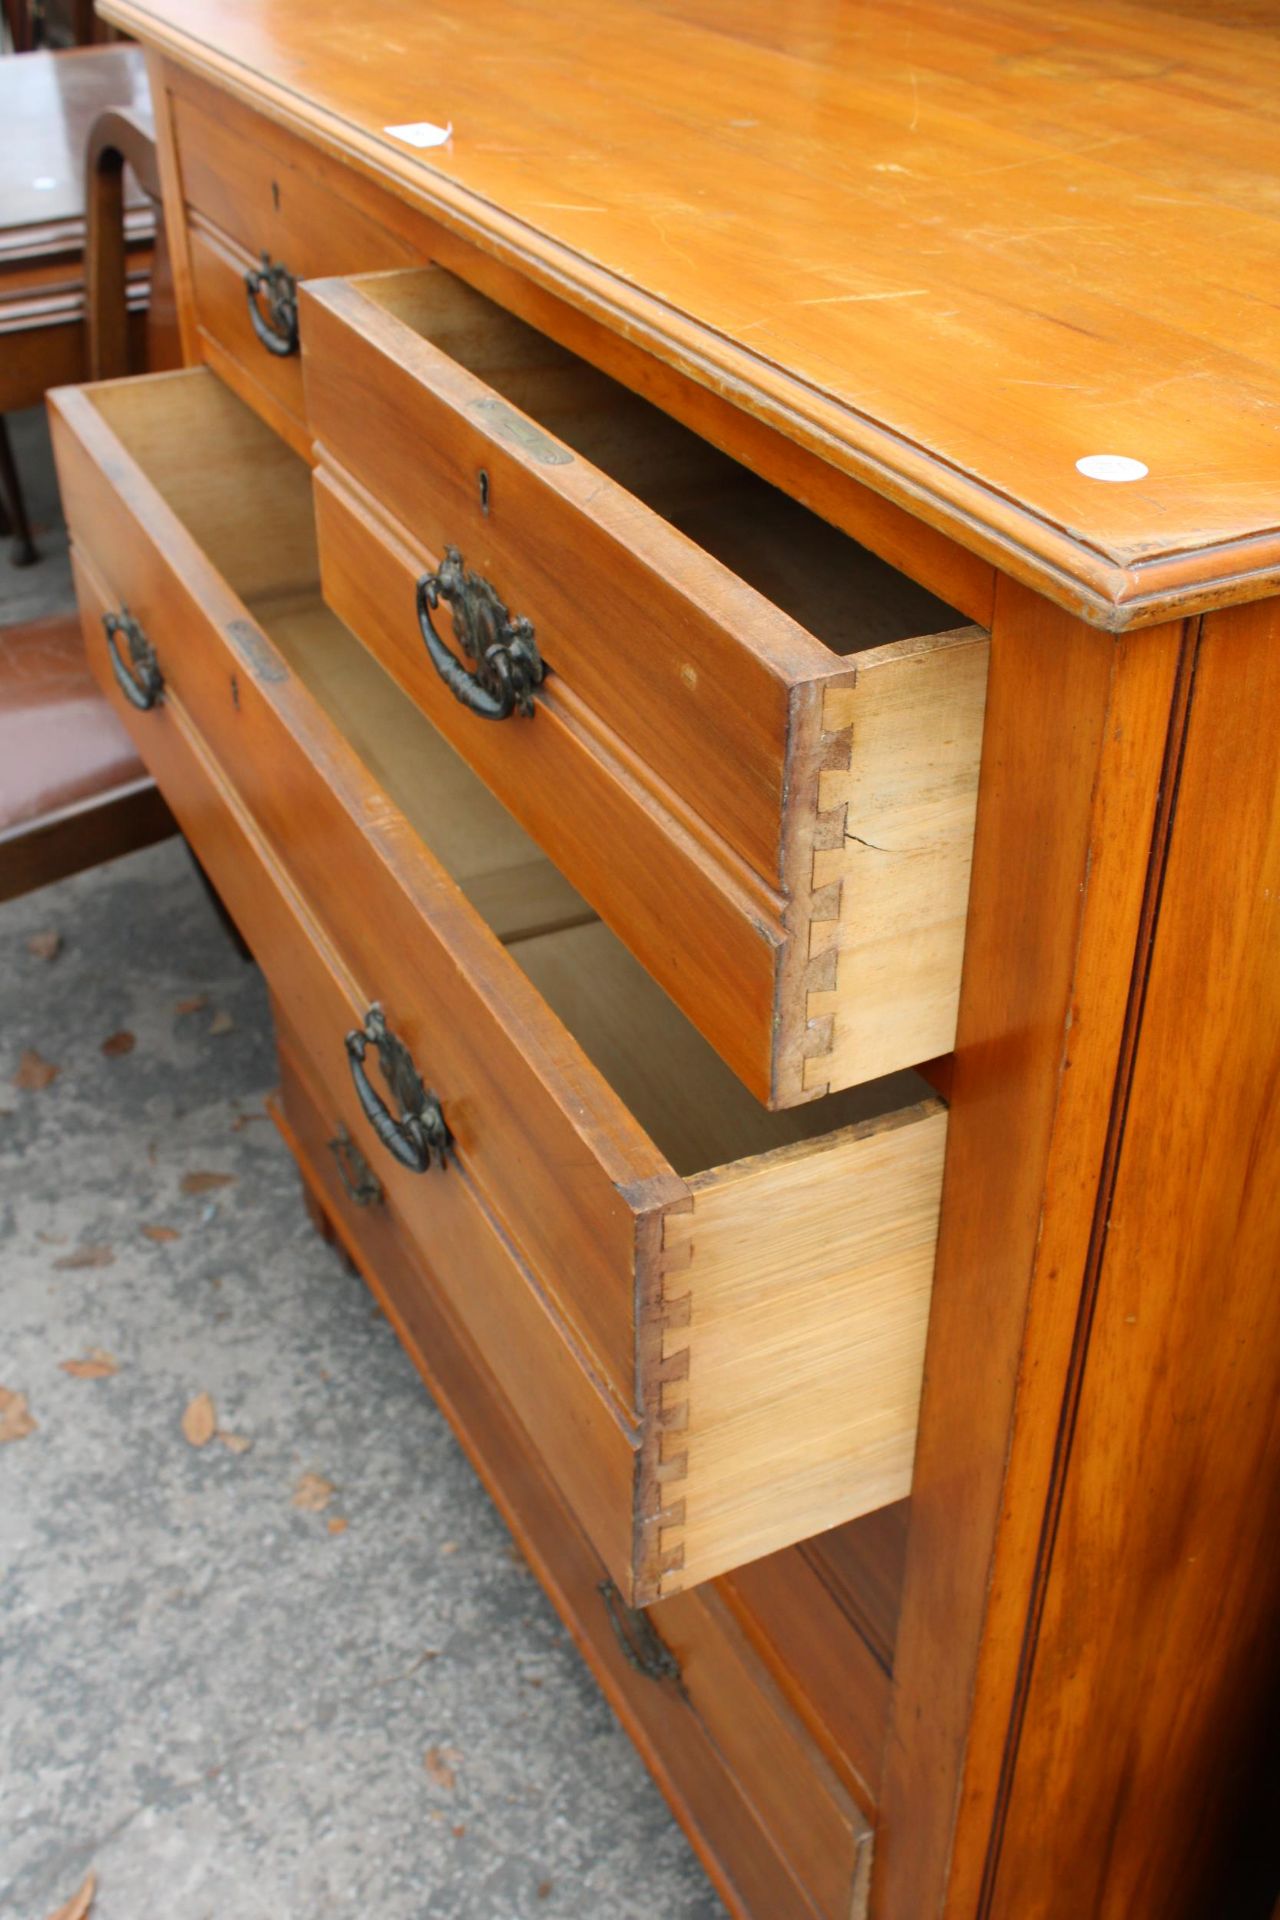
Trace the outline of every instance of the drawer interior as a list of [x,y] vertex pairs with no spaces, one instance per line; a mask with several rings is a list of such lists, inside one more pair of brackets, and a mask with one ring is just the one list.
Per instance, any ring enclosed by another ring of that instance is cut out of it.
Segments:
[[948,631],[964,624],[964,616],[811,511],[760,478],[640,397],[442,269],[432,268],[361,276],[360,292],[593,464],[777,606],[840,658],[908,637]]
[[[381,981],[413,1047],[421,1035],[452,1109],[468,1226],[463,1271],[474,1288],[476,1248],[493,1256],[479,1307],[487,1345],[503,1346],[517,1306],[543,1341],[536,1369],[511,1352],[503,1378],[607,1545],[606,1556],[634,1602],[653,1602],[899,1499],[909,1490],[946,1140],[946,1112],[910,1071],[773,1114],[758,1104],[663,991],[591,912],[320,597],[307,467],[205,369],[72,397],[65,424],[120,501],[121,581],[137,582],[137,612],[170,663],[175,723],[192,720],[347,972],[340,1019]],[[112,584],[113,555],[93,550],[93,484],[67,459],[87,551]],[[430,1237],[435,1193],[405,1176],[395,1191]],[[635,1450],[601,1389],[632,1396]],[[166,555],[187,599],[164,596]],[[352,886],[333,885],[335,856],[352,866]],[[315,810],[315,825],[295,834],[299,807]],[[134,546],[127,506],[150,550]],[[356,871],[371,856],[363,898]]]
[[909,1518],[909,1501],[902,1500],[722,1576],[716,1586],[823,1750],[869,1812],[877,1805],[890,1698]]
[[208,377],[177,374],[97,388],[93,399],[143,470],[355,749],[395,806],[405,815],[677,1172],[687,1177],[906,1107],[929,1091],[910,1070],[789,1110],[770,1112],[761,1106],[622,944],[592,912],[504,808],[321,599],[308,467],[231,394]]
[[791,1111],[771,1112],[760,1106],[610,930],[598,920],[448,744],[321,601],[314,593],[258,596],[250,602],[256,617],[438,859],[506,945],[510,954],[679,1174],[686,1176],[803,1140],[909,1104],[929,1091],[920,1077],[908,1071]]

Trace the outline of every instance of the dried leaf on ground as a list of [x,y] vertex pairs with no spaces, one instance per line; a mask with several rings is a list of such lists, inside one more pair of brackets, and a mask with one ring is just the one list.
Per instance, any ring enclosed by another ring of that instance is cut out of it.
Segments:
[[553,1891],[554,1883],[549,1880],[545,1880],[538,1883],[536,1894],[539,1899],[546,1899],[550,1897]]
[[52,1263],[55,1270],[72,1270],[107,1267],[114,1264],[115,1254],[113,1247],[106,1244],[86,1244],[59,1258]]
[[207,1171],[194,1171],[183,1176],[180,1184],[182,1192],[187,1195],[200,1195],[235,1183],[237,1176],[231,1173]]
[[208,995],[204,993],[198,993],[180,1000],[175,1005],[175,1012],[180,1016],[191,1015],[204,1010],[208,1003]]
[[256,1122],[270,1122],[271,1115],[263,1112],[238,1113],[231,1123],[231,1130],[236,1133]]
[[231,1015],[224,1010],[216,1012],[210,1023],[208,1031],[211,1036],[221,1036],[233,1030],[235,1024]]
[[30,1414],[25,1392],[0,1387],[0,1443],[24,1438],[37,1429],[37,1423]]
[[118,1057],[132,1052],[136,1044],[135,1034],[128,1030],[118,1030],[102,1042],[100,1050],[107,1057]]
[[252,1444],[251,1437],[233,1432],[219,1429],[215,1436],[221,1444],[234,1454],[239,1455],[248,1451]]
[[33,957],[52,962],[62,948],[62,935],[55,930],[45,930],[32,935],[27,940],[27,948]]
[[18,1090],[33,1091],[45,1089],[57,1078],[61,1070],[58,1066],[47,1061],[34,1049],[25,1049],[21,1054],[18,1068],[13,1076],[12,1083]]
[[456,1748],[431,1746],[424,1755],[424,1768],[434,1783],[446,1791],[453,1791],[456,1784],[456,1766],[463,1760],[463,1755]]
[[94,1347],[85,1357],[60,1362],[61,1370],[76,1378],[87,1379],[99,1379],[111,1377],[119,1372],[119,1362],[114,1356],[102,1349]]
[[161,1224],[145,1224],[141,1230],[144,1236],[156,1243],[168,1243],[178,1240],[181,1236],[179,1230],[170,1226]]
[[181,1423],[183,1435],[192,1447],[199,1448],[206,1446],[213,1437],[217,1429],[216,1413],[212,1398],[208,1392],[202,1392],[193,1398],[185,1409]]
[[347,1530],[349,1522],[344,1516],[333,1516],[327,1522],[328,1532],[332,1535],[339,1535]]
[[49,1920],[87,1920],[96,1894],[97,1886],[96,1873],[91,1871],[79,1889],[71,1899],[49,1916]]
[[333,1483],[319,1474],[309,1472],[303,1474],[296,1482],[292,1497],[293,1504],[302,1511],[321,1512],[327,1506],[336,1489]]

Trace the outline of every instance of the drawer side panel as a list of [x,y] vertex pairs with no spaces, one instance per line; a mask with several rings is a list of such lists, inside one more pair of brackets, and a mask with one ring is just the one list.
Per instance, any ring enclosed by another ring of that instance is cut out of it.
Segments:
[[886,1118],[695,1179],[691,1209],[670,1211],[664,1218],[664,1414],[659,1459],[665,1506],[660,1593],[670,1594],[902,1498],[910,1489],[939,1216],[947,1118],[939,1102],[927,1101]]

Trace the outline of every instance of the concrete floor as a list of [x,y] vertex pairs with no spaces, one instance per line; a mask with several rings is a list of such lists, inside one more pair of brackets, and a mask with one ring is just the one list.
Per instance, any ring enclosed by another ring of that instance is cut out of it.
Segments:
[[[723,1909],[370,1296],[307,1223],[291,1161],[261,1109],[275,1069],[262,979],[229,946],[180,843],[172,842],[0,908],[0,1387],[26,1394],[34,1429],[0,1446],[0,1917],[45,1920],[95,1871],[97,1920],[718,1920]],[[0,562],[0,623],[12,617],[11,583],[37,613],[38,582]],[[207,1393],[220,1436],[196,1447],[184,1433],[184,1411]],[[43,1086],[14,1085],[46,1077],[21,1059],[29,1048],[58,1073]],[[55,959],[28,949],[33,935],[60,935]],[[65,1370],[101,1351],[100,1378]]]

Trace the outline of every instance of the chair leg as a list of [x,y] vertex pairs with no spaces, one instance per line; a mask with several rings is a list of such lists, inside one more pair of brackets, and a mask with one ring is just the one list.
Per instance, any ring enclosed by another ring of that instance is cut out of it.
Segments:
[[14,459],[4,416],[0,414],[0,502],[3,506],[4,532],[13,534],[15,543],[11,556],[12,565],[21,567],[33,564],[39,557],[33,542],[17,469]]

